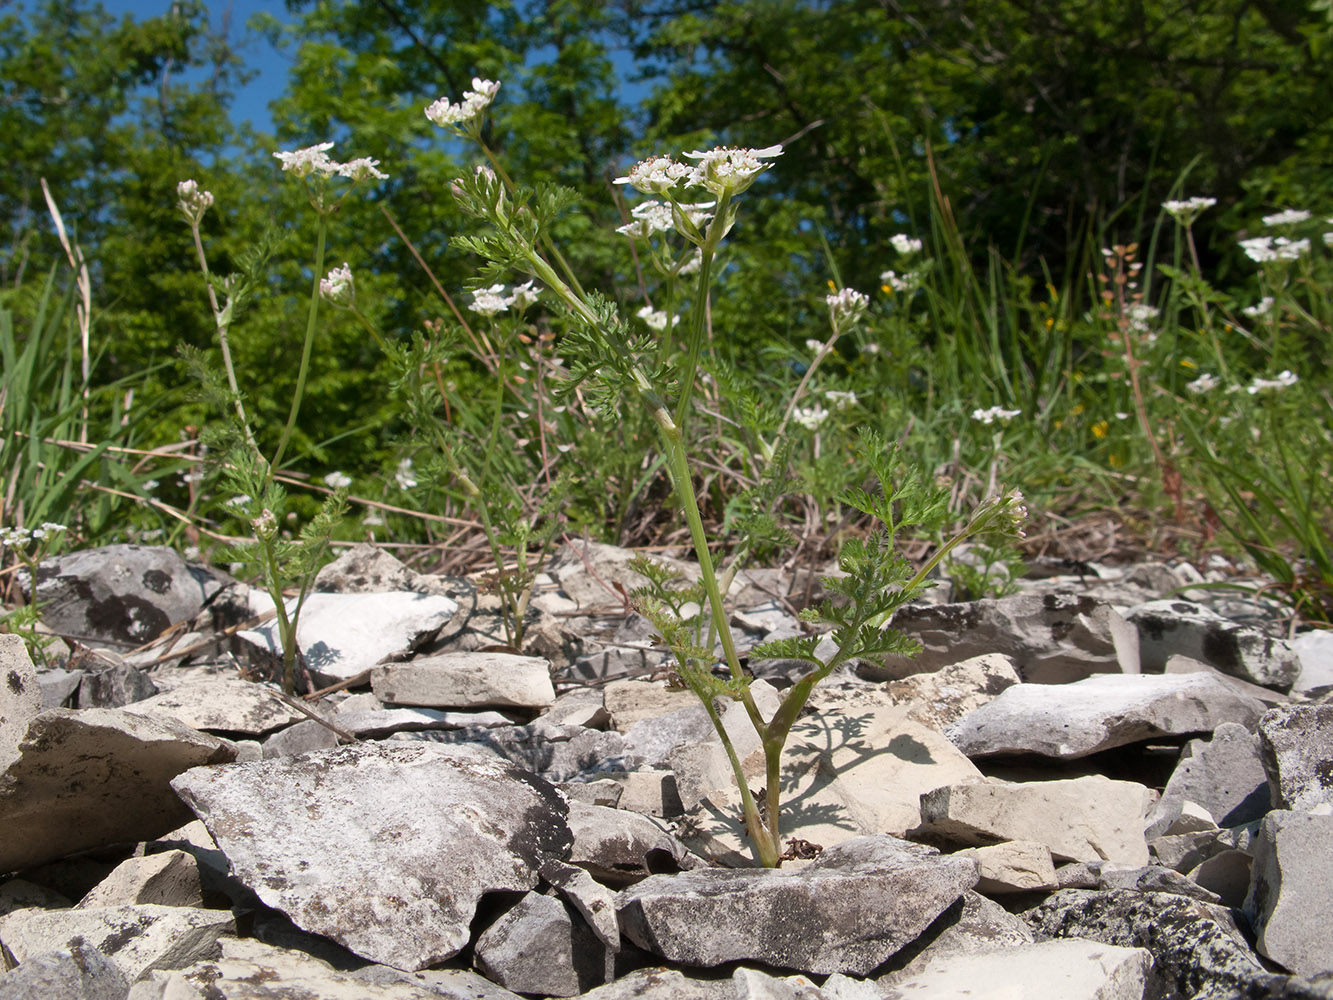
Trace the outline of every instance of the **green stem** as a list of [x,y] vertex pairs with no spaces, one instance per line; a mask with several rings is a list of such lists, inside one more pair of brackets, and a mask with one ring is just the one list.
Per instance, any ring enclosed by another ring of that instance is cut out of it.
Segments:
[[327,230],[327,215],[321,211],[319,217],[316,254],[310,303],[297,384],[292,400],[289,416],[271,465],[273,469],[279,468],[295,426],[306,384],[320,298],[320,283],[323,276]]

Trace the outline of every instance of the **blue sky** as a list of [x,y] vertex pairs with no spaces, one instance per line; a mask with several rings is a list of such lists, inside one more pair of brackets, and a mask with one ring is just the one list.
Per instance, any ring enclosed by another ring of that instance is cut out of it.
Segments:
[[[268,13],[284,24],[294,23],[295,17],[288,13],[282,0],[211,0],[208,5],[210,23],[216,30],[228,19],[228,35],[238,47],[248,69],[258,71],[254,79],[237,91],[232,108],[232,117],[235,122],[250,121],[258,131],[273,132],[273,125],[267,104],[282,93],[287,80],[290,57],[278,51],[264,39],[246,30],[246,22],[255,13]],[[171,0],[102,0],[103,7],[117,17],[128,14],[140,19],[161,16],[170,11]],[[632,67],[632,60],[627,51],[612,49],[611,58],[622,78],[621,101],[638,102],[650,88],[645,85],[627,85],[622,82]]]

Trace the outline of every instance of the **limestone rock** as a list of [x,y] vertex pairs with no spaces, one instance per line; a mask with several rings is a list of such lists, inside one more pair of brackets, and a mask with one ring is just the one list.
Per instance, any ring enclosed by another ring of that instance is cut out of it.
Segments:
[[951,785],[923,794],[921,804],[924,831],[965,844],[982,846],[1002,840],[1028,840],[1046,844],[1055,858],[1082,861],[1109,859],[1131,865],[1146,865],[1149,856],[1143,832],[1144,817],[1151,801],[1151,792],[1144,786],[1095,775],[1072,779],[1016,783],[990,781]]
[[1284,691],[1290,689],[1300,673],[1300,661],[1284,640],[1274,638],[1256,626],[1234,623],[1200,605],[1178,599],[1164,599],[1132,607],[1125,617],[1138,629],[1143,671],[1161,672],[1170,656],[1181,654],[1204,662],[1231,676]]
[[583,994],[580,1000],[736,1000],[735,986],[730,976],[717,976],[706,978],[702,974],[687,975],[678,969],[660,968],[645,968],[631,973],[603,986],[598,987]]
[[130,987],[125,975],[116,964],[87,942],[76,940],[66,949],[31,956],[16,969],[0,974],[0,995],[7,1000],[126,1000]]
[[1280,992],[1286,979],[1267,972],[1247,944],[1230,911],[1224,907],[1176,895],[1128,890],[1095,890],[1063,889],[1024,914],[1036,932],[1058,938],[1081,938],[1124,947],[1144,947],[1152,953],[1156,975],[1163,981],[1157,995],[1194,998],[1219,997],[1302,996]]
[[87,674],[82,670],[67,670],[60,667],[38,673],[38,682],[41,689],[43,710],[62,707],[76,707],[68,702],[80,689],[82,680]]
[[955,955],[939,957],[908,977],[894,977],[892,984],[883,987],[885,1000],[907,1000],[921,996],[941,1000],[1035,1000],[1058,997],[1062,1000],[1142,1000],[1152,957],[1145,949],[1116,946],[1076,939],[1046,941],[979,955]]
[[1264,715],[1259,724],[1260,752],[1274,808],[1279,809],[1308,810],[1321,803],[1333,802],[1333,704],[1272,709]]
[[704,869],[675,875],[656,875],[620,893],[616,902],[623,932],[639,946],[674,961],[706,966],[750,958],[772,966],[814,973],[845,972],[864,975],[918,935],[978,877],[975,861],[941,856],[928,849],[884,835],[848,841],[827,850],[811,864],[797,871]]
[[159,693],[158,686],[142,671],[128,664],[118,664],[105,669],[85,674],[80,683],[78,694],[78,707],[82,709],[91,708],[117,708],[138,703]]
[[[807,716],[796,724],[783,755],[784,778],[782,835],[829,847],[851,838],[879,833],[903,835],[921,823],[921,794],[946,785],[981,779],[981,772],[940,733],[906,718],[904,708],[875,713]],[[749,850],[735,778],[723,755],[711,753],[700,764],[703,744],[680,749],[672,758],[683,804],[695,804],[681,824],[680,838],[695,851],[731,864],[742,863]],[[764,785],[764,758],[756,748],[742,761],[752,789]],[[699,769],[692,774],[687,764]]]
[[891,703],[909,706],[909,717],[928,727],[942,731],[968,713],[988,703],[1005,690],[1020,682],[1020,677],[1010,658],[1002,654],[994,653],[975,656],[928,673],[915,674],[899,680],[887,682],[884,687]]
[[495,711],[444,711],[427,708],[388,708],[368,711],[338,712],[337,725],[364,739],[380,739],[398,732],[421,732],[435,730],[453,730],[471,728],[493,728],[512,725],[512,720]]
[[222,938],[220,957],[199,962],[175,972],[155,973],[137,985],[129,1000],[296,1000],[301,997],[322,1000],[438,1000],[442,996],[451,1000],[517,1000],[515,995],[496,986],[486,992],[448,989],[445,978],[440,989],[395,978],[393,972],[378,983],[367,974],[382,967],[373,966],[356,972],[339,972],[327,963],[302,952],[276,947],[254,939]]
[[955,854],[973,858],[979,864],[980,874],[977,891],[989,895],[1055,889],[1057,884],[1054,866],[1050,849],[1044,844],[1031,841],[1011,841],[987,847],[964,849]]
[[115,709],[70,710],[53,708],[32,718],[18,747],[19,756],[0,777],[0,873],[32,866],[89,848],[151,839],[188,821],[189,813],[169,786],[171,779],[188,768],[231,761],[236,756],[233,746],[168,719],[155,719]]
[[1201,862],[1186,873],[1186,878],[1191,882],[1212,893],[1226,906],[1236,909],[1242,908],[1248,895],[1252,880],[1253,857],[1249,853],[1234,849],[1223,850]]
[[603,700],[605,709],[609,715],[611,727],[622,733],[628,733],[633,726],[642,720],[656,718],[676,710],[692,708],[699,704],[697,698],[689,690],[670,690],[662,681],[634,680],[622,680],[609,682],[603,689]]
[[1035,941],[1033,932],[1021,918],[1010,913],[1002,906],[974,890],[968,890],[954,903],[943,911],[921,935],[892,958],[889,964],[890,977],[912,974],[937,958],[952,955],[972,955],[1024,946]]
[[261,759],[266,760],[305,753],[314,750],[329,749],[337,746],[342,742],[334,731],[312,719],[306,719],[272,734],[263,741],[262,746]]
[[1104,750],[1165,735],[1210,732],[1225,721],[1252,726],[1264,712],[1263,704],[1236,693],[1218,678],[1207,674],[1175,675],[1104,675],[1064,685],[1021,684],[1009,688],[989,703],[966,715],[948,733],[962,751],[972,758],[1004,754],[1031,753],[1062,759],[1074,759]]
[[456,708],[491,707],[544,708],[554,704],[555,695],[550,676],[550,663],[546,659],[498,652],[454,652],[419,658],[409,662],[387,664],[373,668],[371,680],[373,693],[381,702],[398,705]]
[[[307,667],[316,684],[329,685],[347,680],[385,660],[402,656],[432,639],[457,609],[457,603],[447,597],[407,592],[363,594],[310,594],[302,607],[296,636]],[[282,650],[276,621],[236,634],[271,662],[281,662]],[[268,602],[259,594],[252,595],[257,607]]]
[[525,726],[487,727],[469,727],[461,730],[406,732],[395,734],[394,740],[434,742],[479,748],[554,782],[590,780],[603,773],[623,770],[623,739],[618,733],[587,729],[580,726],[544,726],[539,723]]
[[1025,682],[1064,683],[1099,673],[1139,673],[1138,634],[1110,605],[1070,594],[1024,595],[945,605],[910,605],[899,610],[890,624],[923,643],[923,650],[914,658],[888,657],[883,664],[860,664],[857,671],[869,679],[888,680],[930,671],[979,655],[997,653],[1009,656]]
[[43,710],[42,690],[24,642],[19,636],[5,633],[0,635],[0,769],[6,767],[14,757],[19,742],[26,730],[30,720]]
[[108,642],[131,649],[152,640],[173,624],[193,619],[226,581],[226,576],[204,566],[188,563],[170,547],[114,545],[72,552],[43,561],[37,571],[36,600],[42,607],[42,618],[55,632]]
[[231,678],[217,678],[188,682],[135,703],[132,710],[138,714],[172,717],[195,729],[259,736],[307,719],[306,715],[290,707],[268,685]]
[[0,884],[0,916],[21,909],[33,908],[40,909],[60,909],[72,907],[73,903],[70,899],[61,893],[44,885],[40,885],[22,878],[13,877]]
[[346,549],[335,559],[321,568],[315,578],[312,590],[319,593],[364,594],[395,592],[411,592],[455,598],[456,581],[436,576],[425,575],[412,570],[390,553],[371,544],[359,543]]
[[776,976],[757,969],[738,967],[732,977],[736,1000],[833,1000],[833,995],[816,986],[810,979],[802,975],[784,977]]
[[71,948],[77,940],[88,943],[116,964],[130,983],[149,970],[181,968],[216,952],[216,941],[222,934],[236,931],[231,912],[187,907],[148,905],[121,906],[64,910],[19,910],[0,918],[0,939],[20,964],[29,957]]
[[1168,833],[1181,833],[1187,831],[1170,828],[1181,816],[1187,803],[1196,803],[1204,809],[1214,825],[1222,827],[1238,826],[1261,818],[1270,808],[1269,790],[1261,758],[1259,739],[1243,726],[1227,722],[1216,729],[1211,740],[1191,740],[1183,749],[1180,760],[1150,816],[1146,834],[1150,839]]
[[203,897],[199,866],[194,857],[180,850],[172,850],[144,857],[132,857],[123,862],[76,905],[79,909],[138,904],[155,904],[168,906],[197,907],[202,905]]
[[361,744],[223,769],[195,769],[180,776],[172,784],[204,822],[240,880],[303,929],[326,936],[368,959],[408,970],[421,969],[453,956],[469,942],[469,926],[478,900],[487,891],[532,889],[543,857],[565,857],[571,841],[563,798],[547,783],[474,748],[398,742]]
[[701,867],[703,861],[691,854],[683,843],[657,823],[645,816],[623,810],[570,801],[568,823],[574,838],[568,861],[586,869],[603,884],[620,886],[636,882],[649,875],[669,873]]
[[579,915],[558,899],[530,891],[479,934],[474,945],[474,965],[489,979],[515,992],[571,997],[606,981],[605,947]]
[[[647,584],[647,580],[628,567],[636,552],[609,544],[592,541],[580,541],[575,543],[567,542],[558,547],[547,564],[546,571],[555,581],[564,595],[582,609],[622,605],[624,601],[623,594]],[[654,561],[671,567],[691,578],[697,578],[698,567],[673,558],[655,556]],[[618,584],[624,588],[623,592],[613,589]]]
[[1333,856],[1333,814],[1313,815],[1308,813],[1280,810],[1269,813],[1263,820],[1255,847],[1252,881],[1245,908],[1255,927],[1257,951],[1302,977],[1333,972],[1333,889],[1328,880],[1329,859]]
[[1289,644],[1301,663],[1301,670],[1291,690],[1301,692],[1333,686],[1333,632],[1323,629],[1315,629],[1298,634]]

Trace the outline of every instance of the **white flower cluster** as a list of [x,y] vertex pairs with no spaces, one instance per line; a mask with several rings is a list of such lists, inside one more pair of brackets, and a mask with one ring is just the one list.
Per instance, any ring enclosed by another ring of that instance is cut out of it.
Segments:
[[698,229],[714,214],[709,210],[715,207],[715,202],[705,202],[673,205],[655,200],[650,200],[635,206],[631,211],[633,222],[617,228],[617,232],[633,238],[647,239],[656,233],[669,231],[677,227],[678,211],[692,228]]
[[824,346],[824,342],[816,338],[807,338],[804,343],[807,350],[812,354],[817,356],[822,353]]
[[492,102],[500,87],[500,83],[479,78],[472,78],[472,90],[465,92],[461,101],[455,104],[446,97],[441,97],[426,108],[425,114],[428,119],[440,127],[450,127],[467,126],[473,123]]
[[340,471],[334,471],[323,477],[324,484],[335,490],[350,487],[352,483],[352,479]]
[[1220,383],[1220,379],[1216,376],[1208,373],[1204,373],[1194,380],[1186,384],[1185,388],[1192,394],[1197,395],[1203,394],[1217,387]]
[[1162,203],[1162,208],[1175,218],[1181,225],[1190,226],[1202,212],[1216,204],[1216,198],[1195,196],[1184,200],[1169,200]]
[[669,317],[665,311],[655,310],[650,306],[645,306],[636,311],[636,316],[642,320],[650,329],[660,332],[664,331],[668,325]]
[[418,484],[415,472],[413,460],[410,456],[400,460],[395,475],[395,479],[399,488],[405,491],[415,488]]
[[825,422],[829,415],[829,411],[817,403],[812,406],[797,408],[792,414],[793,420],[810,430],[816,430]]
[[886,270],[880,274],[881,285],[886,289],[898,293],[903,293],[913,291],[920,286],[924,278],[924,271],[913,271],[900,275],[893,270]]
[[823,393],[836,412],[845,410],[855,405],[859,399],[854,391],[846,391],[826,389]]
[[1280,391],[1298,382],[1298,376],[1288,370],[1284,370],[1273,379],[1267,379],[1255,377],[1246,390],[1251,396],[1264,391]]
[[350,308],[354,303],[355,293],[353,276],[349,266],[346,262],[339,268],[331,269],[328,274],[320,283],[320,295],[334,305]]
[[378,170],[379,161],[365,157],[355,159],[344,163],[332,160],[327,154],[334,144],[329,141],[293,151],[280,151],[272,154],[281,162],[282,170],[303,178],[318,174],[325,177],[340,176],[359,182],[373,178],[380,180],[388,179],[388,175]]
[[1308,211],[1295,209],[1287,209],[1280,212],[1262,217],[1262,222],[1268,227],[1278,227],[1296,225],[1309,220],[1312,214]]
[[0,527],[0,545],[13,547],[26,545],[31,542],[40,542],[51,536],[67,530],[65,525],[49,522],[43,522],[39,527],[30,529],[18,527]]
[[1268,314],[1271,310],[1275,301],[1273,297],[1269,296],[1263,296],[1258,304],[1242,308],[1243,315],[1253,318],[1258,318]]
[[197,222],[214,203],[214,197],[211,192],[201,189],[193,179],[188,179],[178,183],[177,189],[178,197],[178,206],[182,212],[191,223]]
[[757,176],[771,165],[762,161],[781,155],[783,147],[776,145],[760,149],[723,147],[707,151],[692,151],[683,155],[700,162],[692,166],[667,156],[654,156],[638,163],[624,176],[613,179],[615,184],[627,184],[644,194],[663,195],[682,188],[704,188],[719,197],[736,195],[748,188]]
[[850,288],[844,288],[825,297],[830,313],[831,322],[836,329],[842,330],[858,321],[864,314],[869,304],[869,296]]
[[891,243],[898,255],[909,255],[921,251],[923,246],[922,240],[910,237],[905,234],[896,234],[889,239]]
[[1129,324],[1129,329],[1137,333],[1149,333],[1151,320],[1155,319],[1159,314],[1159,310],[1155,307],[1142,303],[1132,303],[1127,306],[1125,311]]
[[987,425],[992,424],[998,420],[1003,424],[1020,415],[1022,411],[1017,409],[1011,410],[998,406],[994,406],[986,409],[977,409],[972,412],[972,419]]
[[969,521],[968,529],[969,533],[998,530],[1010,530],[1019,538],[1027,537],[1022,527],[1028,516],[1028,512],[1023,494],[1018,489],[1007,491],[1001,495],[989,497],[979,504]]
[[506,295],[506,285],[500,284],[473,291],[473,300],[469,307],[472,311],[485,316],[492,316],[511,309],[521,313],[538,300],[539,293],[533,286],[533,281],[530,280],[520,285],[516,285],[510,294]]
[[1257,262],[1262,263],[1280,260],[1297,260],[1310,249],[1310,242],[1308,238],[1293,240],[1283,237],[1262,236],[1238,241],[1247,257]]

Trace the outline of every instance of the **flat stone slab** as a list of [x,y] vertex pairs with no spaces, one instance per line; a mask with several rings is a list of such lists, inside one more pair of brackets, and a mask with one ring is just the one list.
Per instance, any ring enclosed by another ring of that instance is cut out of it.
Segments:
[[290,707],[277,696],[275,690],[264,684],[229,678],[191,681],[133,704],[133,712],[140,714],[171,717],[197,730],[209,730],[258,736],[306,719],[306,715]]
[[1030,944],[981,954],[940,956],[906,978],[894,977],[892,985],[881,984],[883,1000],[907,1000],[919,997],[935,1000],[1011,1000],[1046,997],[1068,1000],[1142,1000],[1153,956],[1142,948],[1124,947],[1077,939],[1063,939]]
[[126,1000],[130,985],[117,965],[86,942],[77,941],[68,948],[29,957],[20,967],[0,975],[0,995],[9,1000]]
[[236,875],[268,905],[285,912],[300,928],[329,937],[367,959],[412,972],[452,957],[466,945],[477,902],[487,891],[532,889],[544,858],[567,856],[571,841],[564,800],[549,783],[475,748],[414,742],[360,744],[225,768],[199,768],[180,775],[172,784],[205,824]]
[[18,743],[26,730],[29,720],[41,712],[43,708],[42,691],[35,668],[27,651],[25,643],[18,635],[0,634],[0,768],[7,766],[14,756]]
[[88,943],[111,960],[131,983],[151,969],[178,969],[216,952],[216,941],[222,934],[236,932],[231,911],[145,904],[70,910],[19,910],[0,918],[0,939],[20,964],[28,957],[71,947],[79,940]]
[[555,694],[550,677],[550,662],[543,658],[504,653],[475,651],[447,653],[379,666],[372,671],[371,686],[376,697],[386,704],[449,708],[504,707],[535,709],[549,707],[555,702]]
[[447,711],[425,708],[393,708],[389,709],[340,712],[335,720],[337,725],[362,738],[380,738],[399,732],[420,732],[438,730],[454,730],[472,727],[487,728],[511,726],[513,721],[495,711]]
[[1006,840],[1027,840],[1045,844],[1055,858],[1076,861],[1110,860],[1137,867],[1148,864],[1149,855],[1144,833],[1145,816],[1153,798],[1150,790],[1142,785],[1094,775],[1073,779],[1015,783],[990,781],[951,785],[925,793],[920,801],[925,829],[966,845],[983,846]]
[[121,544],[75,551],[41,562],[37,572],[36,599],[42,607],[42,619],[55,633],[114,644],[122,648],[133,648],[152,640],[171,625],[194,618],[207,600],[223,586],[225,577],[208,567],[186,562],[180,554],[170,547]]
[[977,880],[977,864],[970,859],[945,856],[925,847],[881,835],[850,840],[827,850],[807,867],[797,870],[729,869],[709,868],[669,876],[655,875],[617,895],[617,909],[623,933],[640,947],[673,961],[706,967],[746,959],[805,972],[867,974],[919,934]]
[[1061,759],[1074,759],[1111,748],[1160,737],[1212,731],[1225,722],[1252,727],[1267,709],[1261,702],[1240,693],[1215,674],[1195,673],[1167,675],[1102,675],[1063,685],[1019,684],[1008,688],[992,701],[968,713],[947,731],[951,739],[969,758],[1026,753]]
[[[402,656],[433,638],[458,608],[456,602],[447,597],[411,592],[362,594],[311,593],[302,607],[296,636],[309,671],[317,684],[331,685],[358,675],[388,658]],[[276,621],[271,621],[255,629],[243,631],[236,634],[278,662],[283,654]],[[270,603],[260,595],[252,594],[256,604]]]
[[17,749],[18,755],[0,777],[0,873],[39,865],[88,848],[149,840],[175,829],[190,819],[190,814],[170,787],[171,778],[190,768],[233,761],[236,747],[170,719],[153,718],[115,709],[70,710],[53,708],[32,718]]

